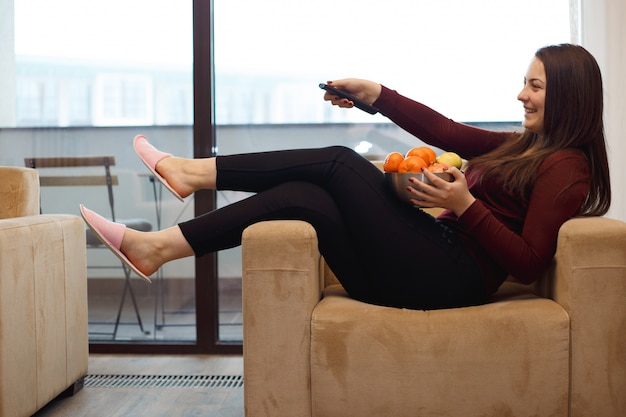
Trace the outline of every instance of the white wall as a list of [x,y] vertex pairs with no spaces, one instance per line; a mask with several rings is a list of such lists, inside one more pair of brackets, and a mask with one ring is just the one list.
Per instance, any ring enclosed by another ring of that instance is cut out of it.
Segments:
[[13,0],[0,0],[0,93],[0,126],[5,127],[10,127],[15,126],[16,121],[15,102],[16,97],[15,80],[15,62],[14,41],[15,37],[14,32],[14,4]]
[[609,160],[611,171],[613,198],[611,208],[607,216],[626,221],[626,76],[626,0],[581,0],[581,44],[587,48],[597,59],[602,71],[605,91],[605,128],[609,151]]

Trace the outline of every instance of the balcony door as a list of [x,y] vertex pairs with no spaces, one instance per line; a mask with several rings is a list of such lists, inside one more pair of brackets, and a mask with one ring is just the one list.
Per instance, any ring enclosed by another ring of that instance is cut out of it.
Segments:
[[[42,180],[41,209],[44,213],[77,213],[80,202],[108,217],[132,221],[143,230],[156,230],[174,225],[214,206],[213,193],[199,193],[182,203],[174,198],[153,178],[134,154],[131,142],[136,134],[146,134],[156,146],[174,154],[187,157],[204,156],[212,149],[211,124],[203,121],[210,115],[211,91],[198,98],[204,84],[194,85],[194,71],[207,71],[209,61],[193,49],[208,44],[210,11],[205,1],[145,0],[82,1],[78,0],[0,0],[3,34],[0,38],[1,84],[0,153],[3,165],[24,166],[26,158],[104,156],[108,158],[112,188],[79,186],[49,186]],[[217,287],[215,257],[191,258],[169,263],[152,276],[152,285],[146,284],[123,268],[120,262],[92,238],[87,247],[90,348],[92,352],[193,352],[240,351],[240,343],[220,343],[218,339],[218,295],[211,287]],[[103,167],[72,168],[68,165],[60,168],[37,167],[42,177],[77,175],[88,176],[105,174]],[[202,112],[193,111],[198,105]]]

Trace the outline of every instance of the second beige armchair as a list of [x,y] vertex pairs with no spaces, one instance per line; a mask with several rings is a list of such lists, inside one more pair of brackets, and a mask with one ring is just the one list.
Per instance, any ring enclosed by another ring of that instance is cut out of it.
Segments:
[[550,273],[533,288],[507,282],[487,305],[432,311],[416,311],[370,305],[349,298],[334,278],[318,252],[316,232],[308,223],[297,221],[274,221],[251,225],[243,235],[244,372],[246,416],[325,417],[333,416],[516,417],[613,417],[626,415],[626,223],[604,218],[580,218],[567,221],[560,230],[556,256]]

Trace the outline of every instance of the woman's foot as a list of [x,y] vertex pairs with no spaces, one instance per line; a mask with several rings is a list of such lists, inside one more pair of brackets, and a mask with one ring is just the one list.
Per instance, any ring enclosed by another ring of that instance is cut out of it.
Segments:
[[216,183],[216,171],[215,158],[197,159],[190,159],[174,157],[170,154],[159,151],[154,146],[149,143],[147,138],[143,135],[138,135],[134,138],[133,145],[138,156],[161,183],[180,200],[190,195],[194,192],[201,189],[215,189]]
[[128,228],[122,224],[111,222],[80,204],[80,211],[84,220],[97,237],[123,262],[143,279],[150,283],[149,276],[156,272],[162,265],[169,261],[195,255],[193,250],[185,238],[178,226],[154,232],[142,232]]
[[109,221],[96,213],[88,209],[81,204],[80,207],[80,212],[85,222],[102,243],[106,246],[127,266],[143,279],[148,282],[152,281],[147,277],[157,270],[146,270],[135,264],[131,258],[127,257],[122,248],[129,245],[124,245],[124,240],[128,231],[125,225]]
[[133,141],[133,146],[136,153],[145,165],[162,184],[167,189],[182,202],[183,198],[178,191],[171,186],[170,182],[159,173],[156,168],[157,164],[164,159],[172,157],[172,155],[158,150],[150,144],[144,135],[136,135]]

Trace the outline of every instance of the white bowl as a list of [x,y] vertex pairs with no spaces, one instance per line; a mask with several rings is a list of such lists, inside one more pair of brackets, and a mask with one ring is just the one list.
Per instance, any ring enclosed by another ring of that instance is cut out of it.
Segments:
[[[413,199],[417,199],[416,196],[406,189],[408,185],[415,188],[408,178],[414,178],[425,183],[430,184],[430,182],[424,173],[408,173],[386,172],[385,177],[387,183],[391,188],[399,199],[406,201]],[[449,182],[455,181],[453,175],[447,172],[442,173],[435,173],[433,174]]]

